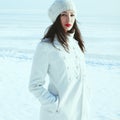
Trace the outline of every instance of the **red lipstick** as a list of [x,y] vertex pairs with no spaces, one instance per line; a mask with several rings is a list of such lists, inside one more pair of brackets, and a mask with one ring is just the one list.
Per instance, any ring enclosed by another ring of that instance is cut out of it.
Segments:
[[66,27],[70,27],[72,25],[70,24],[65,24]]

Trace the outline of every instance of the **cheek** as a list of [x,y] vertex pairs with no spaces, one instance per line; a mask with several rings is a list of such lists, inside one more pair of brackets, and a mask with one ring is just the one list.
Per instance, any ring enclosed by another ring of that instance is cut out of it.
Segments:
[[61,19],[61,23],[63,27],[65,23],[65,19]]
[[72,23],[76,22],[75,21],[75,18],[72,18]]

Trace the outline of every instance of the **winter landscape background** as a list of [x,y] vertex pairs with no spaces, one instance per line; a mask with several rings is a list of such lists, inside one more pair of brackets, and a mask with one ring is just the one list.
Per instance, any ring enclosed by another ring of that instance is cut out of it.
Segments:
[[[5,0],[5,2],[1,1],[0,10],[0,120],[39,120],[39,114],[40,104],[38,100],[29,92],[28,88],[29,78],[31,67],[33,55],[37,44],[43,36],[45,30],[51,23],[47,15],[47,9],[52,1],[51,0],[46,4],[44,1],[38,5],[37,0],[33,2],[31,1],[30,5],[28,1],[23,3],[14,0],[10,1]],[[78,14],[77,18],[79,22],[79,26],[85,42],[86,48],[86,53],[87,75],[87,79],[89,86],[91,90],[90,99],[90,112],[91,120],[120,120],[120,13],[119,15],[117,4],[112,5],[118,0],[110,3],[106,0],[103,5],[98,8],[99,4],[98,3],[94,4],[93,0],[91,4],[87,0],[83,2],[84,4],[80,1],[80,6],[77,5],[78,10]],[[75,2],[77,3],[77,0]],[[109,6],[106,5],[109,4]]]

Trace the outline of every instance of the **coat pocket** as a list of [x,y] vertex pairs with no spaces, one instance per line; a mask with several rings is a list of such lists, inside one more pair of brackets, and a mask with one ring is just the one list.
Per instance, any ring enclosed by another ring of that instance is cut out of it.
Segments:
[[53,113],[58,112],[59,106],[59,98],[55,101],[57,102],[46,104],[42,104],[41,106],[41,110],[48,112],[49,112]]

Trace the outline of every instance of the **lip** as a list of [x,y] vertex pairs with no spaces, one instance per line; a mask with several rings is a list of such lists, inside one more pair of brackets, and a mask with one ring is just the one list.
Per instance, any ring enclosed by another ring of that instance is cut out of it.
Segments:
[[70,27],[72,25],[70,24],[65,24],[66,27]]

